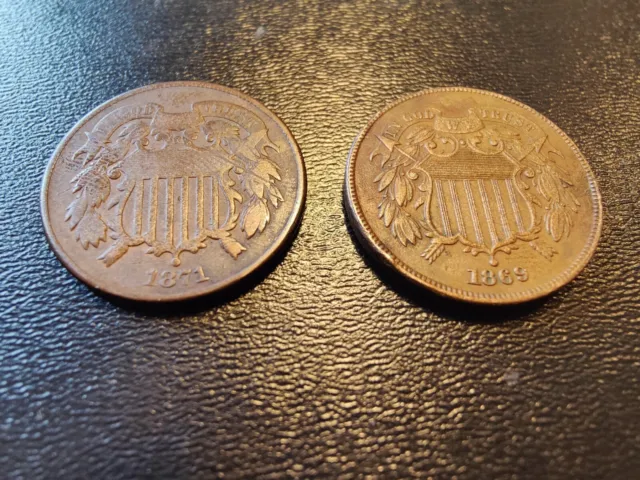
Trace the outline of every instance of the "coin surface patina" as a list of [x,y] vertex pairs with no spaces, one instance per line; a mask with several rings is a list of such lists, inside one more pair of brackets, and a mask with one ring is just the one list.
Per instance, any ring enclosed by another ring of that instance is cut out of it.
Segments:
[[591,258],[600,236],[602,217],[601,199],[593,173],[575,144],[552,122],[526,105],[504,96],[485,91],[465,88],[439,88],[416,93],[400,99],[375,116],[354,142],[347,163],[345,192],[347,211],[358,238],[385,262],[412,280],[441,294],[468,301],[493,304],[516,303],[544,296],[572,280]]
[[174,82],[147,86],[121,95],[99,107],[82,119],[64,139],[51,159],[43,181],[41,204],[45,229],[52,248],[65,266],[80,279],[98,290],[129,299],[148,301],[181,300],[216,291],[244,278],[270,258],[292,234],[300,217],[305,194],[305,171],[300,151],[287,127],[263,105],[241,93],[221,86],[196,82]]

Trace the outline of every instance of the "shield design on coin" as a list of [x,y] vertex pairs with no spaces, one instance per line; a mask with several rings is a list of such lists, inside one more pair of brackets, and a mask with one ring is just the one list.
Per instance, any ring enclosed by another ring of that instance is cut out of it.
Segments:
[[519,239],[528,239],[534,228],[534,215],[532,205],[522,192],[515,177],[519,167],[515,160],[504,154],[504,142],[499,137],[493,138],[488,134],[486,140],[481,132],[483,125],[476,116],[472,116],[465,122],[457,122],[455,127],[440,117],[436,117],[434,124],[434,137],[427,145],[430,155],[423,167],[430,180],[428,187],[425,221],[444,245],[460,241],[474,254],[481,252],[489,253],[490,263],[495,263],[494,254]]
[[278,154],[278,148],[269,139],[265,125],[256,115],[237,105],[221,102],[200,102],[192,105],[188,112],[166,112],[162,105],[152,104],[121,107],[103,118],[87,135],[87,142],[75,152],[74,158],[83,163],[84,169],[72,180],[76,196],[67,209],[66,218],[80,243],[86,249],[110,238],[113,242],[98,258],[110,267],[132,247],[147,245],[146,252],[159,257],[165,255],[177,266],[184,251],[195,253],[207,246],[208,239],[218,241],[223,250],[235,258],[248,248],[232,235],[238,226],[248,239],[265,229],[270,220],[272,209],[276,209],[283,198],[277,186],[280,177],[276,163],[270,158]]
[[[431,240],[422,256],[432,264],[448,245],[463,244],[464,251],[473,255],[487,254],[490,265],[497,265],[496,253],[501,252],[508,254],[517,247],[518,241],[524,241],[549,260],[556,251],[537,240],[543,224],[553,240],[558,241],[564,235],[568,235],[572,220],[566,210],[576,211],[577,203],[571,193],[565,190],[571,185],[549,161],[548,153],[553,150],[540,130],[510,112],[496,111],[483,113],[488,119],[483,119],[472,109],[467,116],[458,118],[446,117],[438,111],[432,111],[407,125],[395,135],[379,136],[380,144],[371,154],[370,158],[382,157],[382,170],[374,180],[383,196],[379,208],[379,216],[403,245],[413,244],[425,236]],[[543,207],[547,214],[538,215],[536,205]],[[422,212],[422,218],[416,218],[411,209]]]

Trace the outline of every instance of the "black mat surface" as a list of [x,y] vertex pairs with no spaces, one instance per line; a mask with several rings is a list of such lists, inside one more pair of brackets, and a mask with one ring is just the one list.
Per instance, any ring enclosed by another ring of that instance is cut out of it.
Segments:
[[[640,201],[640,4],[636,1],[550,1],[332,2],[168,1],[87,1],[20,0],[0,2],[0,476],[11,478],[283,478],[484,478],[623,479],[640,477]],[[40,181],[55,146],[80,117],[103,101],[137,86],[168,80],[203,80],[234,87],[262,101],[287,123],[300,144],[308,170],[308,203],[298,237],[283,258],[241,291],[171,308],[142,308],[97,296],[62,267],[46,244],[39,213]],[[603,235],[594,259],[575,281],[547,299],[514,308],[479,308],[451,302],[415,289],[366,258],[347,228],[342,203],[344,165],[352,139],[376,111],[400,95],[429,87],[455,85],[483,88],[511,96],[547,115],[573,138],[591,164],[600,184],[605,210]]]

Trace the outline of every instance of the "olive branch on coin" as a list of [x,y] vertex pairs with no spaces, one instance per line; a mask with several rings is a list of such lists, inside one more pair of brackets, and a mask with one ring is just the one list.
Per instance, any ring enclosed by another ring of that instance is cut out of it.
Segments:
[[421,255],[431,263],[444,252],[445,246],[455,243],[439,236],[430,228],[425,219],[416,220],[406,209],[412,206],[415,211],[423,206],[431,193],[431,184],[428,172],[418,168],[421,162],[414,157],[419,154],[420,144],[432,138],[435,133],[432,129],[422,129],[412,136],[412,145],[405,146],[406,150],[399,148],[396,144],[383,137],[378,137],[382,148],[375,148],[370,155],[370,161],[379,156],[381,171],[374,179],[382,198],[378,206],[378,216],[383,222],[386,227],[390,228],[392,234],[403,246],[414,245],[424,237],[430,238],[431,242]]

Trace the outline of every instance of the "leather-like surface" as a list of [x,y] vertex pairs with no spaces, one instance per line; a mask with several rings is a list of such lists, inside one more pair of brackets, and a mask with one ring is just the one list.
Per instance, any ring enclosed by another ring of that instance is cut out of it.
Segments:
[[[0,2],[0,180],[1,184],[0,473],[11,478],[140,478],[239,477],[502,478],[640,478],[640,328],[639,207],[640,83],[640,4],[636,1],[552,1],[332,2],[321,0],[289,2],[211,1],[93,1],[9,0]],[[51,152],[74,123],[96,105],[122,92],[151,82],[201,79],[237,88],[263,102],[286,122],[301,146],[308,170],[308,204],[298,237],[280,262],[242,290],[191,304],[157,308],[121,303],[97,295],[66,271],[47,247],[39,214],[40,183]],[[548,299],[512,308],[480,308],[447,301],[410,286],[366,257],[346,227],[341,194],[345,161],[352,139],[378,109],[403,94],[429,87],[456,85],[488,89],[516,98],[550,117],[576,141],[598,177],[605,209],[603,235],[594,259],[577,279]]]

